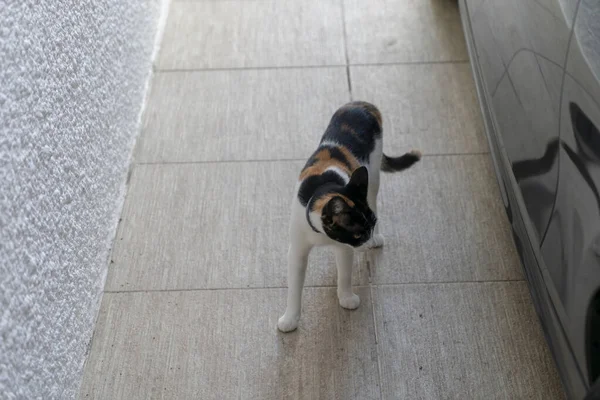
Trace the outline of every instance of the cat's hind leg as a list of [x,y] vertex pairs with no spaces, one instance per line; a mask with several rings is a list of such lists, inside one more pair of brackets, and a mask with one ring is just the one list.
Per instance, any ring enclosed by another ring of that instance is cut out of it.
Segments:
[[[377,209],[377,197],[379,189],[379,171],[375,170],[370,177],[367,199],[369,206],[378,219],[379,219],[379,215]],[[379,233],[379,229],[380,221],[378,221],[374,228],[373,234],[367,245],[370,248],[381,248],[384,244],[384,236]]]
[[301,313],[301,305],[302,293],[309,254],[312,246],[300,238],[292,238],[288,253],[288,285],[287,306],[284,315],[278,321],[278,329],[282,332],[290,332],[297,328]]
[[360,304],[360,300],[359,296],[353,293],[351,280],[354,256],[354,250],[350,247],[340,245],[335,247],[335,252],[337,268],[337,293],[340,306],[347,309],[354,309],[358,308]]

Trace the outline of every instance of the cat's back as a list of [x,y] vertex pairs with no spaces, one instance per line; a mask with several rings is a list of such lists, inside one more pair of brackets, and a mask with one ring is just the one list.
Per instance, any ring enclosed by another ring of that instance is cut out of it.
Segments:
[[339,108],[334,114],[324,134],[318,147],[308,160],[299,177],[300,184],[297,196],[304,207],[318,189],[330,186],[342,186],[347,183],[354,170],[363,165],[368,163],[371,155],[375,149],[376,141],[381,139],[381,114],[375,106],[369,103],[356,101],[349,103]]
[[358,101],[354,101],[339,108],[334,114],[321,140],[321,144],[333,143],[347,148],[355,157],[361,161],[367,161],[375,148],[375,142],[382,137],[382,119],[380,111],[374,105],[367,102]]

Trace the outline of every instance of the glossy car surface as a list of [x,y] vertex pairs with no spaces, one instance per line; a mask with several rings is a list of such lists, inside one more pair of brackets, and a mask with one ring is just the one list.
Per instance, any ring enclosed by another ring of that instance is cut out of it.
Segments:
[[600,0],[459,0],[472,65],[497,174],[507,211],[535,304],[569,398],[583,399],[600,376],[600,203]]

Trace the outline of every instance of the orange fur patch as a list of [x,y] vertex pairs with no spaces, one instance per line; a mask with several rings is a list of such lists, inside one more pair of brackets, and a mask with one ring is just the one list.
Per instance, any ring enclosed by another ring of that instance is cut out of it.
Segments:
[[350,175],[352,171],[360,166],[354,156],[345,148],[340,146],[339,149],[349,161],[351,168],[340,160],[331,157],[331,153],[327,147],[319,151],[314,157],[317,161],[312,165],[303,170],[300,175],[300,180],[303,180],[310,176],[320,175],[326,171],[329,167],[336,167]]
[[323,209],[330,200],[335,197],[341,197],[350,207],[354,207],[355,203],[344,195],[334,193],[330,193],[316,200],[312,207],[312,210],[321,213]]
[[338,146],[337,148],[342,152],[350,165],[350,169],[352,173],[355,170],[360,167],[360,164],[356,158],[350,151],[349,149],[343,146]]

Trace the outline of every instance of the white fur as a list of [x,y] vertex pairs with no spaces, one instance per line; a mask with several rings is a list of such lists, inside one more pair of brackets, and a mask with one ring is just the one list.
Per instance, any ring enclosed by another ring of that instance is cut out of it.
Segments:
[[[290,229],[290,244],[288,252],[288,286],[287,307],[285,312],[278,322],[279,331],[286,332],[292,331],[297,328],[301,313],[301,300],[309,252],[314,246],[332,246],[336,256],[337,272],[337,293],[340,306],[347,309],[356,309],[360,304],[360,297],[353,293],[351,281],[354,254],[354,250],[351,246],[340,243],[329,238],[323,231],[320,213],[311,211],[309,218],[319,233],[313,231],[306,218],[306,208],[298,201],[298,191],[301,183],[297,183],[295,191],[291,214]],[[380,168],[382,156],[382,139],[375,141],[375,148],[370,157],[370,161],[366,166],[369,172],[369,183],[367,200],[372,211],[377,215],[377,197],[380,179]],[[362,251],[383,245],[383,236],[379,234],[377,225],[373,235],[366,243],[355,250]],[[338,168],[333,167],[328,169],[335,171],[348,183],[350,177]],[[336,146],[338,144],[326,142],[325,146]]]
[[325,171],[332,171],[336,173],[344,180],[345,184],[346,184],[349,182],[350,178],[351,177],[338,167],[336,166],[331,166],[327,168],[326,167]]
[[330,140],[323,140],[319,145],[319,147],[323,147],[325,146],[332,147],[336,147],[340,145],[340,144],[334,141]]

